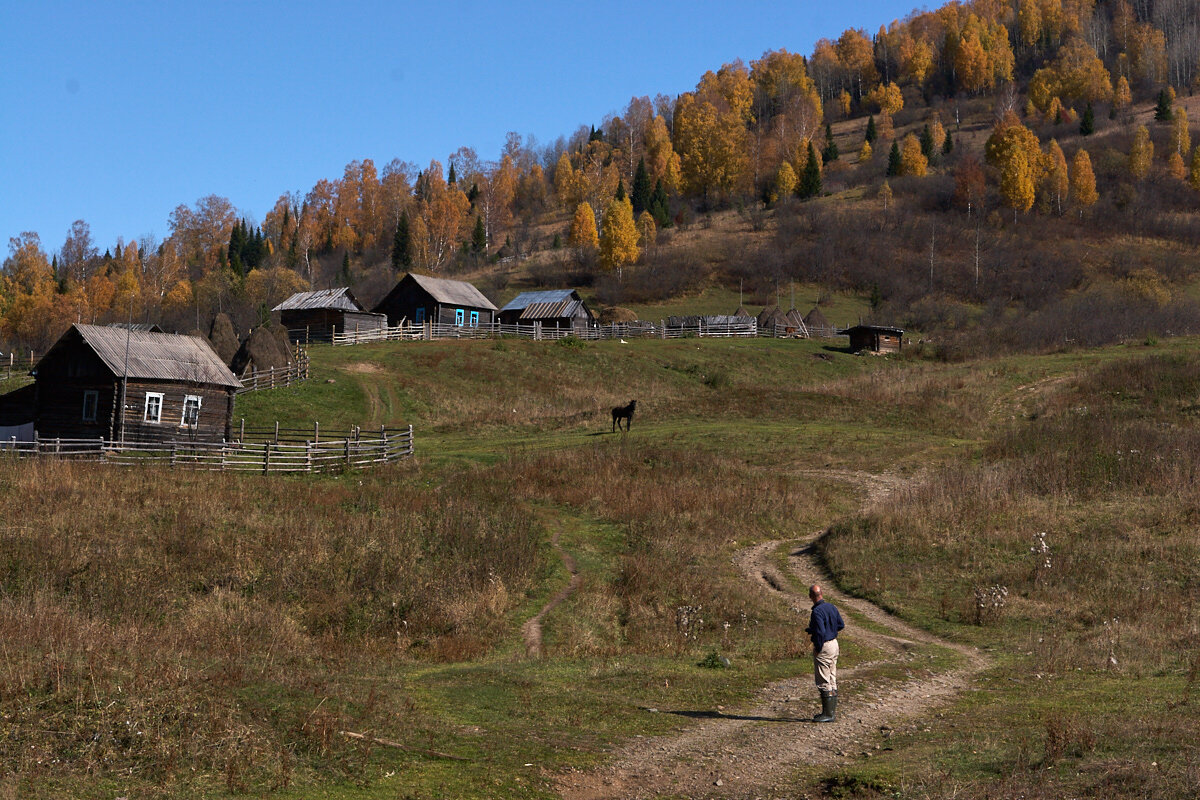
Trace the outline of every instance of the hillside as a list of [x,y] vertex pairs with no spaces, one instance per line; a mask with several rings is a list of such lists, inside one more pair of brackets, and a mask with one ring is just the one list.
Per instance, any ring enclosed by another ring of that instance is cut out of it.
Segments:
[[[106,470],[98,466],[0,461],[0,502],[7,520],[0,618],[6,649],[0,692],[9,732],[0,746],[8,790],[19,796],[217,796],[248,793],[295,797],[433,796],[575,797],[592,768],[651,741],[708,760],[724,775],[740,774],[727,754],[767,753],[792,719],[812,713],[811,669],[794,614],[806,572],[790,577],[795,544],[822,530],[814,546],[837,591],[873,601],[919,632],[846,599],[842,745],[807,766],[782,757],[757,778],[698,784],[719,797],[775,787],[776,796],[1027,797],[1192,797],[1200,786],[1195,768],[1196,568],[1197,339],[935,365],[849,355],[813,342],[690,340],[558,344],[520,341],[417,343],[313,349],[313,379],[304,386],[240,396],[237,411],[253,423],[415,424],[417,462],[385,470],[296,479]],[[964,673],[952,646],[982,653],[988,665],[913,718],[894,698]],[[527,656],[521,629],[569,580],[565,553],[578,577],[575,591],[541,618],[541,655]],[[629,434],[609,434],[608,408],[636,396],[640,403]],[[709,753],[702,739],[741,714],[739,745]],[[974,590],[1005,586],[1007,602],[978,612]],[[740,564],[752,550],[773,582],[748,582]],[[879,630],[927,643],[894,650]],[[711,652],[731,659],[729,669],[709,668]],[[1050,554],[1030,554],[1042,531]],[[752,711],[774,696],[770,714]]]

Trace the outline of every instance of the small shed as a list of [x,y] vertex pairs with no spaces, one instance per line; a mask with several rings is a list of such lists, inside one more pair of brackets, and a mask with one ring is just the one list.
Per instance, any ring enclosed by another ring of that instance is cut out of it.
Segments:
[[34,424],[40,438],[97,438],[132,441],[167,441],[177,439],[216,441],[231,438],[234,396],[241,385],[204,338],[183,335],[74,324],[35,365]]
[[569,329],[593,327],[595,323],[595,317],[575,289],[565,289],[528,292],[521,293],[499,310],[498,315],[501,323],[507,325],[540,323],[542,327]]
[[476,287],[466,282],[407,273],[373,311],[386,315],[389,325],[397,325],[402,319],[414,324],[428,323],[472,327],[492,324],[498,309]]
[[843,335],[848,335],[850,339],[850,350],[854,352],[867,351],[877,353],[897,353],[901,351],[902,345],[903,330],[896,327],[860,324],[839,332]]
[[271,310],[278,314],[281,325],[288,330],[291,341],[306,341],[314,339],[329,339],[333,333],[379,330],[387,325],[386,315],[366,311],[349,289],[343,288],[295,293]]

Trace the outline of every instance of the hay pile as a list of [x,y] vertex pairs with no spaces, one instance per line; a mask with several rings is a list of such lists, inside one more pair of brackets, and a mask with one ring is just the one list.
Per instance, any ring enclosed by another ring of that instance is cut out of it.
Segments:
[[262,371],[274,368],[287,366],[289,362],[289,349],[281,346],[277,336],[270,327],[260,326],[252,331],[242,343],[231,361],[231,369],[235,374],[240,376],[253,371]]
[[215,352],[225,364],[231,364],[239,348],[239,343],[230,318],[225,313],[220,313],[215,316],[211,325],[208,338]]

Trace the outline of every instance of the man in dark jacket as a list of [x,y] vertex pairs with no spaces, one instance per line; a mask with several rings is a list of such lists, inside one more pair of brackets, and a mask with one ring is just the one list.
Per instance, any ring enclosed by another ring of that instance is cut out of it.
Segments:
[[834,722],[837,702],[836,664],[839,653],[837,633],[845,627],[838,608],[823,599],[821,586],[814,584],[808,592],[813,605],[807,630],[813,644],[815,681],[821,697],[823,711],[813,717],[813,722]]

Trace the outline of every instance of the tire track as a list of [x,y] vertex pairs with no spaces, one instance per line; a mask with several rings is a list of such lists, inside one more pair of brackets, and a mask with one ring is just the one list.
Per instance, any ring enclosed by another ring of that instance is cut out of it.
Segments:
[[577,590],[582,581],[575,559],[560,546],[561,529],[557,527],[551,539],[551,546],[559,555],[570,576],[568,583],[547,602],[536,615],[522,625],[521,631],[527,657],[538,658],[543,656],[542,635],[542,622],[547,615]]

